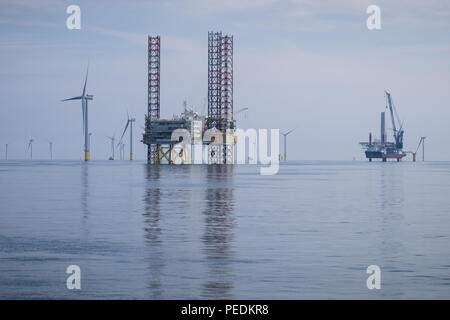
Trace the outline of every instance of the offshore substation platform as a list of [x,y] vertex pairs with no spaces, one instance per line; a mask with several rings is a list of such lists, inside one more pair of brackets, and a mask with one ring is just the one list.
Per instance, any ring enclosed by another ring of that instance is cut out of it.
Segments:
[[[145,129],[142,142],[147,145],[147,160],[149,164],[199,163],[197,159],[192,158],[192,149],[180,148],[181,142],[185,146],[201,148],[201,155],[206,147],[208,164],[232,164],[234,160],[234,147],[236,140],[235,131],[236,123],[233,117],[233,36],[227,35],[222,35],[222,32],[208,32],[208,92],[207,96],[208,110],[207,116],[200,115],[192,109],[185,108],[183,113],[176,115],[171,119],[160,119],[160,108],[161,36],[148,36],[148,112],[145,119]],[[183,141],[183,138],[173,140],[173,132],[180,129],[189,132],[189,141]]]

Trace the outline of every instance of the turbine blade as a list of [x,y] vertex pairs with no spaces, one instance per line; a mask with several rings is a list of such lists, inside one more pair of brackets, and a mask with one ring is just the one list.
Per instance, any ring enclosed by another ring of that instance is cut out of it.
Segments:
[[296,128],[292,129],[285,134],[287,135],[294,131],[295,129]]
[[123,137],[125,134],[127,129],[130,122],[130,120],[127,120],[127,122],[125,128],[121,137],[119,141],[120,142],[121,142]]
[[62,102],[74,100],[81,100],[82,98],[82,96],[77,96],[79,97],[75,97],[67,99],[61,100]]
[[85,82],[84,84],[82,96],[84,97],[86,92],[86,87],[88,78],[89,66],[89,62],[88,64],[87,71],[86,73]]

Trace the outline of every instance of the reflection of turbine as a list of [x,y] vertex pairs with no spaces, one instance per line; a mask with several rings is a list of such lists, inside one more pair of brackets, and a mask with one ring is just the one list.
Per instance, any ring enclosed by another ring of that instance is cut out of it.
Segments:
[[87,218],[88,220],[90,214],[89,201],[90,190],[89,189],[89,166],[85,165],[81,165],[81,182],[80,197],[80,201],[82,216],[82,223],[84,228],[84,232],[89,235],[89,228],[88,230],[89,225],[87,223]]
[[130,131],[129,129],[130,135],[130,160],[133,160],[133,143],[132,145],[133,139],[133,121],[134,123],[136,119],[134,118],[130,118],[127,112],[127,120],[125,128],[121,137],[119,141],[119,145],[122,140],[123,136],[124,136],[129,125],[130,125]]
[[115,135],[111,136],[113,137],[107,136],[107,138],[111,140],[111,158],[110,156],[109,160],[114,160],[115,153],[114,144],[115,139]]
[[27,146],[27,151],[30,151],[30,160],[34,159],[33,158],[33,144],[34,140],[30,135],[29,139],[28,148]]
[[93,100],[93,95],[86,94],[86,88],[88,76],[89,66],[88,66],[86,74],[85,81],[82,93],[82,95],[80,96],[75,97],[63,100],[61,101],[81,100],[82,102],[83,127],[85,141],[84,145],[85,157],[85,161],[91,160],[90,159],[89,143],[88,126],[88,100]]
[[283,135],[284,139],[284,161],[288,160],[286,158],[286,139],[287,135],[288,135],[295,130],[295,129],[296,128],[292,129],[289,131],[285,133],[280,133]]

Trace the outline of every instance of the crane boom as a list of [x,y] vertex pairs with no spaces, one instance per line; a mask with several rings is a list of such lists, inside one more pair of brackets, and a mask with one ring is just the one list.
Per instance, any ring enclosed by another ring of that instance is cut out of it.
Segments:
[[[399,117],[398,116],[397,112],[394,107],[392,101],[391,96],[389,92],[385,91],[387,98],[388,105],[390,110],[391,117],[393,129],[395,142],[397,148],[402,149],[403,147],[403,132]],[[395,122],[394,112],[395,110],[395,116],[396,114],[400,127],[399,131],[397,130]]]
[[394,134],[395,136],[397,132],[396,127],[395,121],[393,108],[392,103],[391,96],[389,92],[385,91],[387,98],[388,104],[390,111],[393,128]]

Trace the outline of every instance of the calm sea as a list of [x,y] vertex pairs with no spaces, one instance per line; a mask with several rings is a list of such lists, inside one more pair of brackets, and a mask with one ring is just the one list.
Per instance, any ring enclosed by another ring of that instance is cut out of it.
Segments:
[[[0,161],[0,299],[36,298],[89,299],[300,299],[305,298],[334,299],[359,299],[450,298],[450,162],[387,162],[291,162],[281,165],[279,173],[273,176],[260,176],[257,166],[150,166],[138,161],[93,161],[89,163],[64,161]],[[81,269],[81,290],[67,290],[66,285],[66,267],[77,264]],[[381,290],[368,290],[366,284],[368,265],[378,265],[381,269]]]

